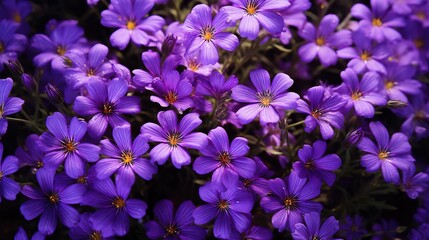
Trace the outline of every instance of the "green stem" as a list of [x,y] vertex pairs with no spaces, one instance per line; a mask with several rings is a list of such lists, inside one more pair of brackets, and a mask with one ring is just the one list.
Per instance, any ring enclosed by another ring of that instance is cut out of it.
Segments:
[[298,122],[297,122],[286,126],[286,129],[289,129],[300,125],[304,124],[305,121],[303,120]]

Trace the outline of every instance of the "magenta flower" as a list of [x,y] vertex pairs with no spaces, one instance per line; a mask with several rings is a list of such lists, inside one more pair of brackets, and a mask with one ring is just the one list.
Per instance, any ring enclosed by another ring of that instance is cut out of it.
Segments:
[[239,176],[246,178],[252,178],[255,172],[256,166],[255,162],[251,159],[244,156],[248,153],[249,149],[247,145],[247,139],[240,137],[234,138],[230,145],[227,132],[221,127],[217,127],[209,132],[208,137],[209,141],[205,148],[199,149],[202,155],[195,160],[193,168],[198,174],[206,174],[213,171],[212,180],[216,184],[225,186],[224,183],[237,183]]
[[187,50],[186,54],[191,54],[197,51],[201,63],[205,65],[210,64],[214,64],[218,62],[219,56],[216,47],[217,46],[228,51],[232,51],[235,50],[239,43],[238,39],[234,34],[223,31],[231,25],[227,21],[228,14],[224,11],[219,11],[213,19],[210,7],[204,4],[200,4],[195,6],[187,16],[184,23],[184,28],[187,34],[186,33],[185,45]]
[[128,121],[120,114],[135,114],[140,112],[140,99],[135,96],[126,96],[128,89],[128,83],[124,80],[120,78],[116,78],[106,84],[106,83],[100,80],[95,79],[86,85],[88,94],[85,96],[78,96],[74,103],[73,108],[77,115],[92,117],[88,122],[88,132],[92,137],[99,138],[105,133],[108,125],[109,125],[113,128],[118,126],[129,125]]
[[71,227],[79,221],[79,211],[68,205],[73,204],[79,204],[82,200],[82,195],[86,189],[82,184],[75,184],[67,186],[61,184],[54,180],[56,170],[48,168],[42,168],[37,171],[36,176],[40,188],[35,188],[26,184],[22,190],[22,194],[31,199],[21,204],[20,211],[26,220],[31,220],[41,215],[38,226],[38,230],[43,234],[50,235],[55,231],[59,219],[61,223],[68,227]]
[[118,182],[116,187],[110,178],[106,178],[105,180],[100,180],[95,182],[92,187],[92,191],[87,191],[83,198],[82,204],[94,207],[97,210],[91,215],[89,220],[94,229],[100,229],[110,227],[116,235],[123,236],[128,233],[130,226],[129,216],[136,219],[142,218],[146,213],[147,206],[144,201],[137,199],[129,199],[130,190],[130,186],[123,185],[122,183]]
[[340,85],[337,90],[342,96],[347,101],[346,108],[349,109],[353,107],[357,115],[367,118],[373,118],[375,111],[374,106],[384,106],[387,102],[387,97],[382,89],[382,83],[380,77],[381,76],[374,72],[368,72],[364,74],[361,80],[359,80],[358,75],[352,69],[348,68],[340,73],[344,83]]
[[293,168],[297,173],[299,177],[304,179],[308,178],[311,183],[315,181],[320,183],[323,181],[327,183],[331,187],[335,180],[335,174],[331,171],[337,170],[341,165],[341,159],[335,154],[329,154],[324,156],[327,146],[326,142],[318,140],[312,146],[305,144],[298,152],[299,161],[297,161],[293,164]]
[[343,30],[336,32],[334,32],[339,23],[339,20],[337,16],[333,14],[328,14],[322,18],[322,19],[317,30],[312,23],[308,22],[304,25],[303,29],[299,30],[299,35],[307,41],[307,43],[300,47],[298,51],[300,58],[305,62],[310,62],[317,56],[322,64],[326,67],[335,64],[337,61],[337,54],[334,50],[346,47],[352,44],[351,32],[347,30]]
[[198,207],[194,211],[193,215],[196,224],[206,224],[215,218],[214,227],[214,236],[217,238],[221,238],[228,239],[234,229],[241,233],[247,230],[250,225],[251,216],[250,212],[253,207],[253,203],[251,195],[247,192],[235,187],[229,187],[225,192],[220,192],[215,183],[210,182],[199,188],[199,195],[202,200],[209,203]]
[[261,125],[265,125],[268,123],[277,123],[280,119],[280,111],[285,110],[291,110],[296,108],[296,102],[299,98],[298,94],[291,92],[286,92],[286,90],[292,86],[293,80],[287,75],[283,73],[280,73],[275,76],[272,83],[270,85],[270,77],[268,72],[263,69],[258,69],[250,72],[250,79],[256,90],[240,84],[233,88],[231,96],[234,101],[248,103],[250,104],[237,110],[237,116],[242,124],[246,124],[252,122],[258,115]]
[[236,21],[241,19],[241,21],[238,29],[241,36],[253,40],[258,36],[260,29],[260,25],[271,34],[276,35],[280,34],[282,32],[284,25],[284,19],[277,13],[281,10],[285,9],[290,5],[290,1],[284,0],[280,1],[276,0],[234,0],[232,6],[226,6],[222,8],[228,13],[228,21]]
[[146,18],[145,15],[154,7],[154,2],[150,0],[117,0],[111,2],[108,10],[104,10],[101,14],[101,24],[106,27],[119,28],[110,37],[110,41],[112,45],[117,47],[122,50],[127,46],[130,40],[137,45],[148,45],[150,39],[149,35],[161,29],[165,22],[163,18],[156,15],[152,15]]
[[94,162],[99,159],[100,148],[94,144],[86,143],[82,143],[81,141],[85,134],[87,129],[87,125],[85,121],[80,121],[77,117],[73,117],[69,126],[63,114],[56,112],[47,118],[46,125],[49,131],[44,133],[40,137],[46,151],[43,161],[46,164],[57,168],[64,160],[64,165],[65,171],[70,177],[75,178],[82,176],[84,173],[84,169],[85,161]]
[[305,213],[316,212],[320,212],[322,208],[321,204],[312,201],[310,200],[319,195],[320,191],[320,184],[318,184],[307,182],[307,179],[301,179],[295,171],[292,171],[288,177],[284,180],[279,178],[273,179],[268,183],[272,194],[262,197],[260,204],[265,211],[270,213],[275,212],[272,218],[273,227],[277,228],[280,232],[286,229],[293,231],[295,228],[295,224],[303,222],[303,216]]
[[156,221],[150,221],[143,225],[147,231],[147,235],[149,239],[172,239],[170,240],[179,239],[204,239],[206,235],[206,231],[202,227],[194,225],[194,220],[192,216],[195,209],[194,204],[190,201],[186,201],[180,204],[180,205],[174,215],[173,203],[169,200],[161,200],[155,205],[154,210]]
[[387,130],[381,122],[370,122],[370,128],[376,141],[376,144],[367,137],[363,138],[358,145],[358,148],[366,154],[361,157],[361,165],[369,172],[375,172],[381,168],[383,176],[386,182],[393,183],[399,183],[399,176],[398,169],[405,171],[413,165],[414,159],[411,154],[411,147],[405,134],[401,133],[396,133],[390,138]]
[[297,112],[305,113],[309,115],[305,118],[305,131],[308,133],[312,132],[317,126],[320,126],[320,131],[322,136],[324,140],[332,138],[334,134],[334,130],[333,127],[337,128],[341,128],[344,121],[344,117],[340,111],[342,107],[347,103],[339,94],[335,93],[329,96],[325,96],[326,91],[324,87],[320,86],[316,86],[308,89],[306,97],[307,101],[300,99],[296,102],[298,103]]
[[142,157],[149,148],[147,141],[149,139],[141,134],[136,137],[134,141],[132,141],[131,130],[130,126],[120,126],[114,128],[112,134],[116,144],[116,146],[107,139],[101,140],[101,154],[107,157],[98,161],[95,166],[97,174],[97,178],[102,180],[109,177],[116,172],[116,184],[120,183],[127,186],[133,186],[135,179],[134,172],[146,180],[150,180],[153,174],[157,172],[157,166]]
[[178,124],[178,122],[176,113],[171,110],[167,111],[160,111],[157,116],[160,126],[153,123],[146,123],[141,128],[141,133],[150,135],[149,142],[158,142],[159,144],[154,147],[149,153],[151,160],[161,165],[165,163],[170,157],[174,166],[179,169],[183,165],[187,165],[191,163],[191,159],[189,154],[184,148],[201,149],[207,144],[207,135],[199,132],[192,133],[192,131],[202,123],[197,113],[190,113],[184,116]]
[[339,230],[339,222],[333,216],[329,217],[320,227],[320,214],[315,212],[311,212],[313,213],[308,213],[304,215],[305,224],[299,223],[295,225],[295,230],[292,234],[294,240],[298,240],[321,239],[325,240],[332,239],[333,235]]

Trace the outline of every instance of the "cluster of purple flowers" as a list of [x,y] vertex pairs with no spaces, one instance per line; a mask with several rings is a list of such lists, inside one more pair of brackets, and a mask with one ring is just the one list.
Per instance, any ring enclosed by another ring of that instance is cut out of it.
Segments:
[[[34,229],[22,223],[14,239],[28,239],[27,232],[35,233],[32,239],[59,238],[64,230],[71,239],[112,239],[128,235],[134,238],[165,239],[256,239],[260,240],[291,237],[295,239],[359,239],[367,234],[375,239],[403,236],[413,239],[429,239],[429,164],[427,154],[419,155],[414,148],[429,138],[429,94],[428,85],[429,61],[429,2],[425,0],[371,0],[369,4],[357,3],[351,5],[322,0],[225,0],[210,5],[160,0],[88,0],[88,14],[99,15],[98,26],[111,34],[107,41],[87,39],[83,24],[75,19],[44,22],[45,32],[32,34],[26,18],[34,10],[29,0],[4,0],[0,5],[0,201],[16,201],[24,220],[37,222]],[[373,195],[394,194],[414,203],[416,210],[405,234],[394,219],[378,219],[388,207]],[[169,186],[174,184],[162,179],[181,179],[188,184],[179,190]],[[347,16],[340,16],[334,7],[349,7]],[[372,214],[373,207],[381,211],[367,220],[363,216]],[[17,140],[10,140],[13,134],[18,134]],[[141,56],[142,63],[134,63]]]

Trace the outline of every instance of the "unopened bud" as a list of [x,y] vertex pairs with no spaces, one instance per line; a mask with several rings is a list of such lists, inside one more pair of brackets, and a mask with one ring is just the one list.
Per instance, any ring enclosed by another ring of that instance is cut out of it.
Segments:
[[173,50],[176,43],[177,39],[175,36],[171,35],[167,35],[164,40],[162,44],[161,49],[162,57],[165,58],[170,55]]
[[49,83],[48,83],[45,88],[45,91],[47,95],[49,100],[53,103],[55,104],[59,104],[63,102],[63,98],[58,88],[53,85]]
[[9,60],[8,63],[8,67],[10,71],[14,77],[19,78],[24,72],[23,68],[21,64],[18,60]]
[[23,84],[27,90],[31,92],[35,90],[37,84],[34,78],[30,75],[26,73],[25,73],[21,75],[21,79]]
[[397,100],[390,100],[387,102],[387,106],[390,108],[403,108],[407,106],[408,104],[404,102]]
[[344,144],[346,148],[350,148],[358,144],[361,140],[364,135],[362,128],[359,128],[355,130],[348,133],[346,137],[345,136]]

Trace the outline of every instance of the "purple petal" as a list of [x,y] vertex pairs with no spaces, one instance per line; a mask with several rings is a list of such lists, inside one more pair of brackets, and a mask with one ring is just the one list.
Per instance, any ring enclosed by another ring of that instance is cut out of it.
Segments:
[[193,224],[194,220],[192,214],[193,212],[196,208],[194,204],[189,200],[184,202],[177,208],[176,214],[174,218],[174,221],[177,225],[182,226],[189,225]]
[[387,130],[382,123],[378,122],[371,122],[370,125],[371,132],[372,132],[378,144],[380,150],[381,149],[385,149],[388,147],[389,139],[389,135]]
[[194,161],[193,168],[198,174],[206,174],[215,170],[219,165],[219,161],[212,157],[200,156]]
[[81,203],[83,194],[86,190],[86,188],[84,185],[80,184],[72,184],[60,192],[60,200],[62,203],[69,204],[77,204]]
[[73,178],[77,178],[83,175],[84,175],[84,163],[83,161],[77,154],[73,153],[68,153],[65,160],[64,168],[67,175]]
[[256,97],[257,94],[256,91],[246,86],[242,85],[237,85],[232,89],[232,93],[231,96],[233,99],[234,100],[240,102],[245,102],[252,103],[259,102]]
[[249,150],[247,139],[240,137],[236,137],[238,138],[234,138],[229,149],[229,153],[234,157],[239,157],[243,156],[247,154]]
[[181,147],[179,146],[175,147],[174,146],[171,152],[171,159],[173,164],[176,168],[180,169],[182,165],[188,165],[191,163],[191,159],[187,151]]
[[97,178],[101,180],[110,177],[112,174],[116,172],[121,165],[119,159],[106,158],[98,161],[95,166],[97,174]]
[[67,123],[65,118],[64,115],[58,112],[55,112],[55,113],[47,117],[46,121],[46,125],[49,130],[57,139],[61,139],[62,140],[68,137],[68,132]]
[[96,68],[102,64],[108,53],[108,48],[104,45],[100,44],[96,44],[90,49],[88,57],[89,63],[91,67]]
[[232,229],[232,226],[230,226],[234,223],[232,222],[229,214],[225,212],[220,212],[215,221],[214,228],[214,236],[218,238],[228,239],[230,237]]
[[57,226],[58,219],[57,218],[56,208],[52,206],[48,207],[47,207],[43,213],[39,221],[38,228],[38,230],[42,233],[47,235],[51,235],[55,230]]
[[302,61],[307,63],[312,61],[316,56],[319,48],[315,43],[311,42],[300,47],[298,50],[299,55]]
[[323,36],[327,37],[328,36],[333,32],[334,32],[339,23],[339,20],[337,16],[333,14],[329,14],[325,16],[324,16],[320,23],[318,30],[320,35]]
[[26,220],[31,220],[35,218],[41,214],[48,208],[48,204],[50,204],[46,201],[36,200],[29,200],[21,204],[20,210],[22,214]]
[[126,205],[125,207],[128,214],[132,217],[136,219],[142,218],[146,213],[147,206],[145,202],[141,200],[135,199],[130,199],[126,201]]
[[262,110],[262,109],[260,106],[260,104],[250,104],[252,105],[248,105],[239,109],[236,114],[242,124],[247,124],[254,120],[257,116]]
[[73,109],[77,114],[85,116],[90,116],[100,112],[98,106],[95,101],[89,98],[82,96],[78,96],[75,101],[73,107]]
[[164,144],[162,143],[160,144],[159,144],[152,149],[149,154],[151,158],[151,161],[157,162],[159,165],[163,165],[168,159],[172,151],[172,146],[171,148],[168,144]]
[[397,184],[399,181],[399,174],[397,168],[391,163],[386,161],[382,161],[381,164],[382,173],[385,181],[389,183],[393,183]]
[[198,207],[194,210],[193,214],[192,214],[194,218],[196,224],[205,224],[212,220],[216,215],[218,210],[215,206],[210,204],[206,204]]
[[149,180],[153,177],[151,176],[157,172],[157,166],[145,159],[139,158],[138,158],[134,160],[133,167],[133,171],[139,175],[141,177],[146,180]]
[[65,204],[61,204],[60,202],[57,212],[58,212],[58,216],[60,220],[65,226],[69,227],[69,228],[74,226],[75,224],[79,222],[79,218],[80,216],[78,211],[72,207]]
[[255,40],[259,33],[259,21],[254,16],[244,15],[244,16],[241,21],[239,27],[239,34],[243,37],[245,37],[251,40]]
[[129,230],[130,226],[129,218],[125,211],[120,211],[120,212],[116,214],[114,220],[113,219],[114,232],[119,236],[123,236],[127,234]]
[[132,143],[131,136],[131,131],[129,126],[120,126],[114,128],[112,134],[115,141],[121,151],[131,150]]
[[284,27],[284,21],[282,17],[278,14],[273,12],[265,11],[260,11],[259,13],[255,15],[255,17],[259,22],[262,26],[265,29],[270,33],[274,35],[280,34],[282,31]]
[[234,51],[237,47],[239,45],[239,41],[237,37],[234,34],[223,32],[215,34],[217,39],[216,38],[215,44],[225,50],[230,51]]
[[262,93],[268,90],[270,90],[270,77],[268,72],[264,69],[257,69],[250,72],[250,78],[257,91]]
[[121,28],[117,30],[110,36],[110,41],[112,45],[117,47],[121,50],[125,49],[125,48],[128,44],[130,40],[130,34],[128,30],[123,28]]

